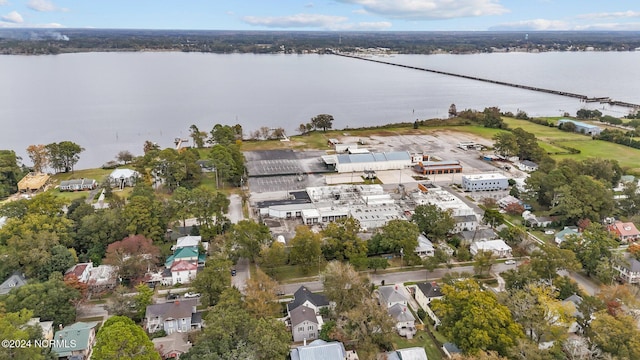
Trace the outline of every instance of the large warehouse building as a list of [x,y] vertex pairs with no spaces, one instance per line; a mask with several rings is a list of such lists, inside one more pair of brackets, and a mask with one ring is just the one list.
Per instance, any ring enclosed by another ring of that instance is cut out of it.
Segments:
[[502,174],[495,173],[483,174],[462,175],[462,186],[465,191],[483,191],[504,190],[508,189],[508,178]]
[[361,172],[368,170],[378,171],[387,170],[395,170],[409,167],[413,164],[411,155],[404,150],[399,152],[380,152],[364,153],[342,154],[322,157],[325,162],[328,166],[334,166],[338,173]]

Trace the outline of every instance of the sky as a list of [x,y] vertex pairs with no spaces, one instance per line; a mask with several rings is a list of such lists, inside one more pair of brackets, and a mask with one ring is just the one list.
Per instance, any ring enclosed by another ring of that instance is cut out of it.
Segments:
[[626,30],[640,31],[640,1],[635,0],[389,0],[151,0],[0,0],[0,28],[9,27],[144,29],[241,30],[334,31],[477,31]]

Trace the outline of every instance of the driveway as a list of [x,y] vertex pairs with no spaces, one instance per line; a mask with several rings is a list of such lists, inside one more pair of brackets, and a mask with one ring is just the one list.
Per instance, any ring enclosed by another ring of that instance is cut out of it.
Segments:
[[234,224],[235,224],[244,219],[243,209],[241,196],[237,194],[233,194],[229,196],[230,202],[228,216],[229,220]]
[[239,290],[244,294],[245,289],[247,280],[250,278],[249,264],[249,260],[244,258],[240,258],[234,268],[236,271],[236,275],[232,277],[232,286],[236,287]]

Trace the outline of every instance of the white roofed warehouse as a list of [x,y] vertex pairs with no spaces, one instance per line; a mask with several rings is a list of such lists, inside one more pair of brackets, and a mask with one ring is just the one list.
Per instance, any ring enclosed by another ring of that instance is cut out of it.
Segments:
[[354,154],[341,154],[336,156],[336,169],[339,173],[358,172],[362,172],[366,170],[372,170],[376,171],[401,169],[409,167],[413,164],[411,155],[405,151],[399,151],[397,152],[360,153]]

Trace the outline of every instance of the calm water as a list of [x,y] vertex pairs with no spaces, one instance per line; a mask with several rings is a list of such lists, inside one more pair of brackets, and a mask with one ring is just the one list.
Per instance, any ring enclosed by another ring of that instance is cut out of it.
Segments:
[[[24,149],[29,145],[71,140],[86,148],[77,167],[81,168],[99,166],[124,149],[140,155],[145,140],[158,142],[162,147],[172,146],[174,137],[187,137],[189,125],[195,124],[202,130],[210,130],[215,123],[242,124],[246,133],[262,126],[283,127],[292,135],[300,124],[320,113],[332,113],[337,128],[364,126],[446,116],[450,104],[454,102],[459,110],[498,106],[505,111],[525,110],[531,116],[558,115],[565,111],[572,113],[584,106],[617,116],[624,116],[628,110],[595,104],[584,104],[574,99],[350,59],[324,55],[226,55],[183,53],[86,53],[51,56],[3,56],[0,61],[0,148],[14,150],[30,164]],[[640,52],[630,53],[570,53],[443,55],[419,56],[400,55],[382,60],[595,96],[609,96],[617,100],[640,103]]]

